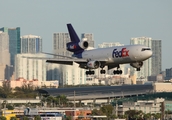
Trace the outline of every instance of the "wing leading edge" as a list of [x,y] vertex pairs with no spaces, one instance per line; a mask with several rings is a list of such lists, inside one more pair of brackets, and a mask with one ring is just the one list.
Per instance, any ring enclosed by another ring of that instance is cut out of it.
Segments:
[[87,60],[81,59],[70,60],[66,59],[67,60],[63,59],[59,59],[53,60],[54,59],[50,60],[46,60],[47,63],[51,63],[60,64],[69,65],[73,65],[73,62],[75,62],[79,64],[86,63],[87,63]]

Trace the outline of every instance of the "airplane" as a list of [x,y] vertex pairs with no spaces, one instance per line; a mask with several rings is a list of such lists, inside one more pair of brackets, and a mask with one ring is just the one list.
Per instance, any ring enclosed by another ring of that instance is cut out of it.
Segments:
[[[89,50],[86,49],[89,47],[89,43],[86,40],[82,41],[80,40],[73,27],[70,23],[66,25],[67,26],[71,41],[66,44],[67,50],[73,53],[74,54],[70,57],[65,56],[61,55],[57,55],[57,56],[66,57],[70,59],[60,59],[46,60],[46,62],[51,63],[62,64],[69,65],[73,65],[74,62],[78,64],[80,68],[86,69],[89,71],[86,71],[86,75],[90,75],[95,73],[94,70],[94,69],[101,68],[100,72],[101,74],[105,74],[106,72],[104,69],[105,66],[107,66],[108,70],[113,68],[117,68],[117,70],[114,70],[113,73],[116,74],[122,74],[122,70],[120,70],[120,64],[129,64],[133,67],[136,68],[137,71],[140,71],[140,69],[143,65],[143,61],[147,60],[148,59],[152,56],[152,51],[149,47],[142,45],[132,45],[118,46],[106,48],[100,48]],[[57,54],[46,53],[45,54],[55,55]]]

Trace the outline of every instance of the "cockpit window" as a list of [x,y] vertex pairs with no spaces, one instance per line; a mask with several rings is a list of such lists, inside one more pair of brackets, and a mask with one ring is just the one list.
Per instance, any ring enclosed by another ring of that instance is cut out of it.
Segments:
[[140,51],[151,50],[150,48],[142,48],[142,50]]

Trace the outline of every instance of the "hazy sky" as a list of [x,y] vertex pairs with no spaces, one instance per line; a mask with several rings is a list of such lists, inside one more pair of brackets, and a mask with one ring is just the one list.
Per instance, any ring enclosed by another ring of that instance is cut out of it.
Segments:
[[80,37],[82,33],[93,33],[96,47],[103,42],[119,42],[122,44],[130,44],[130,38],[135,37],[143,37],[141,36],[150,37],[153,39],[162,40],[162,70],[165,70],[165,68],[172,68],[172,56],[171,52],[172,40],[172,0],[108,0],[0,0],[0,27],[21,27],[21,35],[26,35],[31,34],[41,36],[43,39],[43,52],[52,52],[52,41],[53,33],[60,32],[68,32],[66,26],[67,23],[71,23]]

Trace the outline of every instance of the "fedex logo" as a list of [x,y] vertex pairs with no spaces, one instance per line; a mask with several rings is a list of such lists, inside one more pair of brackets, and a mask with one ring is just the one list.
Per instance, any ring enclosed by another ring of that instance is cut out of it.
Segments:
[[125,48],[121,48],[123,49],[119,51],[116,50],[118,49],[114,49],[112,53],[112,57],[114,58],[117,57],[115,58],[122,57],[126,57],[130,55],[128,54],[129,52],[130,51]]
[[76,49],[76,45],[70,45],[69,48],[72,49]]

